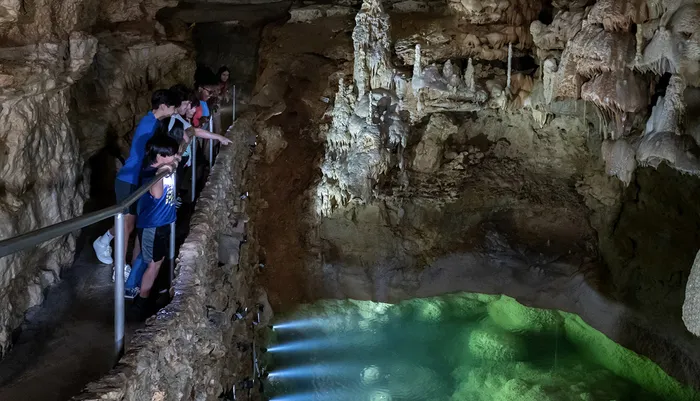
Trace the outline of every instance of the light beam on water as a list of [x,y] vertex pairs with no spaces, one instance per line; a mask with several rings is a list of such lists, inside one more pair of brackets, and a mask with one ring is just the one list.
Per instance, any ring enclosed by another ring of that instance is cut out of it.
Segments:
[[310,401],[314,400],[314,398],[315,394],[311,392],[307,393],[295,394],[290,395],[278,396],[270,399],[269,401]]
[[311,351],[336,347],[340,344],[329,339],[311,339],[309,340],[305,340],[276,345],[268,348],[267,351],[271,353],[298,352]]
[[293,329],[304,329],[316,327],[320,327],[324,325],[323,319],[315,318],[317,319],[307,319],[297,320],[293,321],[274,324],[272,328],[276,331],[280,330]]
[[316,364],[314,365],[302,366],[282,369],[270,372],[268,378],[270,381],[286,379],[292,379],[307,378],[323,376],[334,376],[339,377],[357,375],[359,367],[346,364]]

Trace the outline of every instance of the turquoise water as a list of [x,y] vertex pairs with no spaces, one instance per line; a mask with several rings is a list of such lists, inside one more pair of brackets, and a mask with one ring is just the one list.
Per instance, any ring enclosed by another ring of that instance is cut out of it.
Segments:
[[696,394],[669,377],[650,361],[619,346],[585,324],[577,316],[565,313],[527,308],[507,297],[472,294],[459,294],[429,299],[413,300],[396,305],[354,301],[325,301],[300,307],[295,313],[279,318],[266,353],[269,376],[266,383],[266,396],[275,401],[561,401],[602,400],[606,401],[697,400]]

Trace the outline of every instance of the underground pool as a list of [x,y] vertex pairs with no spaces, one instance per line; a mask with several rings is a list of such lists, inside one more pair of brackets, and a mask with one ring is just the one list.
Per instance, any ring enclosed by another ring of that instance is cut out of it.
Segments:
[[697,393],[667,375],[651,361],[620,346],[586,324],[578,316],[560,311],[529,308],[506,296],[461,293],[391,304],[348,300],[326,300],[297,308],[294,312],[278,317],[270,333],[263,363],[265,371],[265,398],[274,401],[554,401],[699,400]]

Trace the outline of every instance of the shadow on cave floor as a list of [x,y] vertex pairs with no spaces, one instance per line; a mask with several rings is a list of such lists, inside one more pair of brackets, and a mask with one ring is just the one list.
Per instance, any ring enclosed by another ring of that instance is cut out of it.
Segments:
[[[115,363],[113,352],[114,325],[112,267],[98,262],[91,247],[91,242],[111,225],[112,220],[107,220],[82,230],[77,242],[76,257],[72,266],[64,270],[60,281],[48,289],[43,304],[27,312],[24,322],[15,336],[13,347],[0,362],[0,401],[40,400],[45,401],[65,401],[78,394],[89,383],[108,373]],[[113,204],[114,191],[98,181],[105,181],[106,177],[93,177],[91,198],[86,202],[83,213],[87,213]],[[177,238],[177,248],[183,243],[189,232],[189,222],[193,209],[192,204],[185,203],[178,211]],[[125,346],[128,351],[133,332],[144,325],[127,322]],[[162,269],[155,287],[167,288],[168,269]],[[200,171],[198,194],[203,187],[208,173],[208,166]]]

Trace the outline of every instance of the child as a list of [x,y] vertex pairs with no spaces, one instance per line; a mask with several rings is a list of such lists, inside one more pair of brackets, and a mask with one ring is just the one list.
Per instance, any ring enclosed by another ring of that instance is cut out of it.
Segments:
[[139,199],[136,226],[141,244],[141,256],[143,263],[148,265],[142,277],[139,294],[134,300],[130,312],[135,320],[141,320],[149,315],[146,309],[146,303],[162,263],[168,252],[170,233],[170,224],[176,220],[176,212],[174,178],[173,172],[177,162],[179,146],[177,140],[163,133],[162,129],[146,143],[146,153],[141,174],[142,183],[148,183],[157,175],[165,171],[171,173],[158,181],[150,190]]

